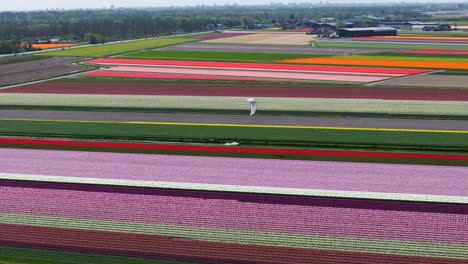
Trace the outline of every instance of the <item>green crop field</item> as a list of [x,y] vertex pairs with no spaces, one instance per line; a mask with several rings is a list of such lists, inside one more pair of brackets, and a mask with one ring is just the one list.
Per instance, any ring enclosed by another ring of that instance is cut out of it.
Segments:
[[145,59],[159,59],[182,60],[196,60],[219,61],[255,62],[259,62],[263,63],[270,62],[277,60],[295,59],[299,58],[318,57],[325,57],[322,55],[298,54],[261,53],[228,52],[192,51],[145,51],[121,56],[122,58]]
[[51,121],[16,120],[0,120],[0,135],[8,136],[59,137],[76,138],[103,139],[145,140],[220,143],[236,141],[242,144],[275,145],[327,146],[342,147],[386,147],[398,149],[424,149],[445,150],[449,149],[466,151],[468,147],[468,133],[432,132],[418,132],[357,129],[344,129],[271,127],[235,126],[218,125],[214,124],[207,126],[180,124],[136,123],[127,123],[109,122],[105,123],[95,122]]
[[322,47],[345,48],[370,48],[393,49],[434,49],[457,50],[468,50],[468,45],[454,45],[446,44],[448,45],[432,44],[421,44],[399,43],[373,42],[344,41],[343,41],[313,41],[314,45],[317,47]]
[[400,53],[387,52],[383,53],[374,53],[373,56],[378,57],[381,59],[385,59],[385,57],[403,57],[407,58],[411,60],[415,59],[420,60],[426,58],[437,58],[446,59],[442,61],[450,61],[450,59],[468,59],[468,55],[456,55],[436,54],[406,54]]
[[439,62],[451,62],[466,63],[468,62],[468,58],[441,57],[435,57],[431,55],[419,56],[418,57],[412,56],[408,56],[405,54],[393,54],[391,55],[387,54],[383,55],[379,54],[378,55],[374,54],[372,55],[354,55],[346,56],[347,59],[354,59],[377,60],[391,60],[400,61],[398,60],[407,61],[416,61]]
[[441,75],[460,75],[464,76],[468,75],[468,70],[447,70],[439,72],[436,74]]
[[88,263],[111,264],[117,263],[134,264],[183,264],[187,262],[166,261],[127,257],[106,255],[88,254],[42,250],[7,247],[0,247],[0,263],[11,264],[77,264]]
[[468,37],[468,32],[458,31],[398,31],[398,35],[401,36],[410,36],[425,37],[423,36],[432,37]]
[[102,57],[121,54],[137,51],[167,46],[184,43],[196,41],[196,40],[189,38],[162,38],[158,39],[152,39],[135,41],[111,44],[106,44],[80,48],[74,48],[57,51],[45,52],[37,55],[44,56],[57,56],[80,57],[87,57],[91,58],[96,57]]

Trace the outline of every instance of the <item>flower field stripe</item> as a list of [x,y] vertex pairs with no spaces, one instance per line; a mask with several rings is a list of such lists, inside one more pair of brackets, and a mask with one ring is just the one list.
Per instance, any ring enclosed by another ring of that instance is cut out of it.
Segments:
[[212,34],[206,35],[193,37],[196,39],[203,40],[219,38],[230,37],[236,36],[245,35],[245,33],[228,33],[229,32],[225,33]]
[[[66,191],[33,189],[28,192],[36,197],[38,192],[43,192],[45,200],[50,201],[45,195],[53,195],[64,200],[76,199],[76,206],[71,201],[61,205],[56,198],[53,203],[59,203],[57,208],[36,201],[36,207],[22,214],[8,204],[0,215],[0,223],[29,225],[50,226],[65,222],[68,228],[74,228],[92,229],[96,222],[103,222],[107,231],[127,232],[132,233],[132,229],[139,229],[139,233],[184,237],[182,233],[196,232],[199,240],[205,240],[211,237],[229,237],[237,233],[249,233],[254,236],[249,240],[255,240],[255,234],[264,235],[260,239],[278,238],[277,244],[262,244],[265,245],[307,248],[305,241],[325,236],[331,238],[335,237],[350,240],[379,240],[441,244],[454,247],[467,247],[466,231],[462,221],[466,221],[466,215],[398,211],[350,208],[328,208],[324,206],[316,206],[258,203],[251,201],[220,200],[207,197],[205,202],[200,198],[165,197],[152,195],[143,196],[123,194],[78,192],[70,191],[68,197]],[[132,200],[123,204],[141,202],[144,204],[123,208],[115,201],[119,197]],[[103,201],[94,201],[92,197],[110,199],[106,205]],[[276,211],[272,214],[260,211],[268,208]],[[304,200],[313,200],[313,197],[303,197]],[[162,210],[159,214],[148,210]],[[18,192],[24,195],[25,191],[18,188]],[[202,206],[199,210],[189,206]],[[268,219],[273,215],[279,219]],[[238,194],[231,194],[233,200]],[[190,229],[184,232],[177,229]],[[239,241],[222,241],[226,242],[241,242]],[[359,218],[364,219],[360,224]],[[432,251],[431,247],[425,250]],[[148,208],[145,213],[144,206]],[[329,206],[334,206],[332,201]],[[147,204],[152,202],[156,205]],[[161,203],[171,203],[166,205]]]
[[[220,242],[207,242],[178,239],[178,241],[170,241],[170,237],[139,234],[129,234],[105,231],[85,230],[51,227],[42,227],[11,225],[2,225],[6,233],[10,234],[21,229],[21,235],[15,240],[7,237],[7,243],[33,244],[35,247],[56,248],[62,238],[64,246],[61,250],[65,248],[71,251],[90,251],[95,254],[96,252],[111,253],[121,255],[132,255],[137,254],[138,257],[144,256],[148,258],[152,256],[170,256],[167,252],[175,254],[171,257],[179,256],[177,259],[185,259],[189,257],[182,253],[190,248],[197,248],[197,254],[193,251],[190,261],[216,261],[224,263],[237,263],[241,260],[245,263],[317,263],[316,261],[323,263],[334,263],[338,261],[346,261],[354,264],[356,259],[365,259],[371,263],[371,261],[390,263],[455,263],[459,264],[462,260],[434,257],[436,258],[384,254],[366,253],[347,251],[303,249],[239,244]],[[49,242],[39,241],[38,237],[48,237],[51,233],[57,233]],[[123,245],[124,241],[132,241],[137,248],[131,246],[131,250],[122,250],[130,247]],[[76,241],[76,237],[85,237],[83,242]],[[105,240],[109,241],[107,245],[101,242]],[[151,260],[143,261],[140,263],[147,263]]]
[[83,74],[86,76],[99,77],[113,77],[128,78],[151,79],[171,79],[194,80],[215,80],[238,81],[275,81],[271,79],[249,78],[234,77],[224,76],[210,76],[204,75],[168,74],[143,73],[139,72],[123,72],[101,71],[94,71]]
[[40,122],[67,123],[84,123],[107,124],[117,124],[140,125],[160,125],[183,126],[215,127],[227,127],[250,128],[267,128],[290,129],[300,129],[323,130],[333,130],[356,131],[372,131],[395,132],[404,132],[427,133],[439,133],[462,134],[468,134],[468,130],[440,130],[420,129],[374,128],[337,127],[319,126],[299,126],[277,125],[263,125],[241,124],[228,124],[206,123],[190,123],[168,122],[150,122],[132,121],[128,122],[110,121],[100,121],[78,120],[52,120],[30,119],[18,119],[0,118],[0,121],[17,121]]
[[[0,171],[6,180],[15,177],[22,179],[42,178],[28,175],[41,175],[48,179],[54,179],[54,176],[75,177],[79,184],[79,178],[97,178],[102,179],[158,182],[156,187],[171,184],[180,183],[179,188],[190,188],[184,183],[209,185],[203,186],[212,190],[226,186],[232,189],[243,187],[246,191],[251,187],[290,188],[282,191],[298,192],[302,189],[310,189],[318,197],[320,192],[331,196],[337,191],[349,192],[349,197],[359,191],[369,196],[373,193],[393,193],[395,198],[399,198],[398,193],[403,194],[437,195],[446,196],[467,196],[468,191],[466,187],[468,167],[395,164],[381,164],[357,162],[341,162],[267,159],[170,155],[69,151],[13,149],[0,149],[2,164]],[[17,167],[18,162],[30,165],[27,167]],[[46,167],[40,166],[45,163],[49,165]],[[73,177],[64,179],[73,181]],[[131,184],[140,184],[138,181]]]
[[355,39],[368,39],[389,40],[428,40],[435,41],[439,40],[444,41],[468,41],[468,37],[449,37],[445,36],[441,37],[427,36],[372,36],[368,37],[362,37],[352,38]]
[[5,146],[27,146],[36,147],[40,146],[59,147],[76,147],[106,149],[124,149],[147,150],[179,152],[227,153],[250,154],[273,155],[296,156],[296,157],[305,156],[343,157],[364,158],[399,159],[443,160],[462,161],[468,161],[468,155],[462,155],[437,154],[407,153],[383,152],[371,151],[373,152],[359,151],[342,151],[310,149],[295,149],[273,148],[259,148],[237,147],[210,146],[190,145],[178,145],[146,143],[99,142],[66,140],[34,139],[22,138],[0,138],[0,145]]
[[[132,95],[101,95],[76,94],[72,97],[66,94],[2,93],[0,105],[17,106],[44,106],[77,107],[102,107],[164,109],[197,109],[221,111],[225,110],[248,111],[245,102],[246,97],[222,96],[196,96]],[[463,116],[468,115],[468,103],[464,101],[448,101],[404,100],[349,99],[323,98],[287,98],[255,97],[259,105],[258,112],[279,111],[290,112],[320,112],[335,113],[340,112],[363,113],[374,113],[408,115],[408,114],[429,115],[442,117],[446,115]]]
[[47,49],[62,48],[66,47],[79,46],[80,44],[62,43],[45,43],[41,44],[32,44],[32,48],[35,49],[43,49],[41,50]]
[[[435,47],[432,45],[438,45],[440,46],[435,48],[451,49],[449,48],[465,50],[467,49],[462,46],[468,44],[468,41],[454,41],[440,40],[436,41],[432,40],[412,40],[404,39],[390,40],[368,39],[361,39],[357,40],[350,41],[355,42],[360,44],[364,43],[377,44],[385,44],[382,46],[375,47],[379,48],[387,47],[387,49],[411,49],[411,47],[403,46],[398,47],[385,45],[386,44],[401,44],[414,45],[416,49],[427,48],[431,49]],[[426,44],[429,47],[425,47]]]
[[[182,243],[186,240],[220,243],[234,243],[231,248],[218,245],[219,252],[229,256],[244,245],[272,247],[279,247],[278,250],[289,248],[293,251],[298,249],[309,250],[325,250],[379,254],[443,258],[449,258],[463,260],[468,260],[468,246],[464,244],[454,244],[408,241],[334,236],[306,235],[283,233],[196,227],[163,225],[151,225],[139,223],[120,222],[86,219],[75,219],[56,217],[46,217],[22,215],[10,215],[0,214],[0,221],[4,227],[15,225],[19,225],[32,233],[36,230],[55,228],[62,228],[69,232],[66,237],[58,235],[65,232],[57,232],[58,237],[49,241],[65,242],[78,244],[77,238],[68,234],[82,230],[83,231],[113,232],[115,236],[110,240],[111,234],[105,238],[95,239],[92,244],[92,235],[88,241],[83,241],[87,236],[80,237],[81,243],[90,243],[98,248],[100,243],[116,241],[122,241],[120,247],[139,251],[137,245],[127,244],[127,240],[133,240],[144,235],[178,237]],[[16,240],[28,242],[31,238],[42,239],[42,236],[25,234],[25,238],[17,232],[17,228],[6,228],[5,233],[0,234],[1,240],[10,243]],[[172,251],[168,248],[164,248],[166,243],[147,243],[146,246],[161,247],[168,252]],[[130,237],[124,233],[132,234],[133,239],[117,239],[117,236]],[[171,245],[175,250],[179,241],[175,240]],[[47,245],[47,241],[34,240]],[[184,249],[189,250],[190,246]]]
[[[255,85],[232,85],[221,87],[215,84],[209,85],[164,85],[152,86],[146,85],[136,86],[127,84],[115,85],[106,83],[102,84],[84,84],[79,82],[73,83],[45,83],[21,86],[7,89],[0,90],[2,94],[8,93],[45,94],[93,94],[116,95],[148,95],[195,96],[240,96],[298,98],[343,98],[397,100],[417,100],[440,101],[468,101],[468,90],[458,89],[425,89],[391,88],[379,89],[368,87],[328,87],[324,86],[312,87],[305,86],[299,87]],[[206,79],[222,79],[225,77],[217,76],[164,75],[156,74],[134,73],[121,73],[105,71],[88,72],[86,76],[97,76],[143,78],[147,77],[166,78],[182,78],[193,79],[197,78]],[[252,81],[273,81],[276,79],[258,79],[252,78]]]
[[102,45],[97,45],[85,46],[62,50],[51,51],[40,53],[41,56],[49,56],[53,57],[57,56],[74,57],[82,57],[87,58],[102,57],[121,54],[127,54],[125,53],[140,51],[146,49],[151,49],[196,41],[192,38],[172,37],[168,37],[166,38],[158,38],[139,40],[134,40],[118,43],[106,43]]
[[399,54],[416,54],[435,55],[433,54],[442,55],[457,55],[468,56],[468,51],[447,50],[436,50],[426,49],[422,49],[420,50],[401,50],[392,52],[392,53]]
[[297,65],[275,64],[246,63],[224,62],[202,61],[187,61],[165,60],[155,60],[133,59],[101,58],[92,60],[87,63],[102,65],[111,65],[115,66],[122,65],[146,66],[183,67],[211,67],[222,68],[241,69],[264,70],[279,70],[286,71],[284,70],[297,71],[322,71],[326,72],[331,71],[335,72],[368,74],[372,73],[377,74],[395,74],[404,75],[425,73],[428,70],[412,69],[400,69],[378,68],[352,67],[344,67],[312,65]]
[[461,43],[448,42],[448,41],[444,43],[440,41],[436,43],[433,41],[421,41],[423,40],[415,41],[402,40],[398,41],[394,40],[385,41],[368,39],[369,40],[351,40],[329,41],[322,40],[318,41],[315,41],[316,46],[320,48],[366,48],[373,49],[377,48],[382,49],[405,50],[410,49],[439,49],[462,50],[466,50],[468,49],[465,44]]
[[233,71],[235,70],[240,71],[259,72],[256,74],[261,74],[261,72],[272,72],[280,74],[283,73],[305,73],[328,74],[334,74],[357,75],[384,76],[391,77],[397,77],[406,76],[409,74],[391,73],[379,73],[367,72],[364,70],[360,72],[350,71],[351,72],[329,69],[306,70],[280,69],[272,69],[240,67],[220,67],[198,66],[193,66],[155,65],[138,65],[128,64],[114,65],[112,64],[113,67],[107,70],[117,69],[120,67],[125,67],[137,69],[141,69],[142,72],[165,68],[166,69],[170,69],[175,72],[177,68],[179,71],[188,70],[205,70],[218,70]]
[[257,186],[228,185],[216,184],[196,183],[168,182],[141,180],[110,179],[102,178],[74,177],[59,176],[37,175],[22,174],[0,173],[0,180],[32,181],[56,183],[86,184],[112,186],[155,188],[181,190],[208,191],[242,193],[264,194],[277,195],[290,195],[318,197],[358,199],[418,202],[450,203],[461,204],[468,204],[468,197],[462,196],[435,195],[399,193],[368,192],[314,189],[273,187]]
[[306,73],[284,72],[255,71],[245,70],[217,69],[181,68],[144,67],[128,66],[116,66],[106,70],[108,71],[125,72],[154,73],[173,74],[203,75],[244,77],[253,78],[263,78],[286,79],[312,80],[331,81],[354,82],[374,82],[389,79],[387,77],[356,75],[319,74]]
[[380,59],[357,59],[341,57],[336,57],[334,58],[324,58],[296,59],[279,61],[279,62],[286,63],[311,64],[338,65],[357,65],[370,66],[391,67],[416,68],[439,69],[443,69],[468,70],[468,62],[456,62],[452,61],[448,62],[440,61],[426,61],[404,60]]
[[235,141],[247,145],[283,145],[294,146],[298,144],[312,147],[333,145],[342,147],[383,148],[388,147],[394,150],[406,151],[423,147],[427,150],[438,151],[447,151],[451,150],[466,151],[468,144],[468,135],[467,131],[448,133],[442,131],[423,132],[419,130],[415,132],[407,130],[394,131],[383,129],[356,129],[352,128],[344,129],[316,129],[312,127],[302,128],[261,127],[239,125],[221,126],[210,124],[205,126],[189,125],[174,125],[170,123],[154,124],[120,122],[85,122],[10,120],[0,119],[0,135],[7,136],[89,139],[126,140],[146,140],[171,142],[180,141],[202,143],[215,143],[222,144]]

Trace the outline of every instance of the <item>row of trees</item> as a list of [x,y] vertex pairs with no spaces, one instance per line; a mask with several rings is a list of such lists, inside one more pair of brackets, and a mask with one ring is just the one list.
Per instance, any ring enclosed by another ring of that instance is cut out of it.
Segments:
[[[84,41],[95,43],[110,41],[172,34],[178,32],[193,32],[216,29],[221,25],[228,27],[254,28],[256,24],[278,24],[287,28],[292,28],[297,24],[314,19],[319,20],[323,17],[333,17],[340,20],[362,15],[372,15],[383,17],[387,20],[397,20],[401,21],[422,20],[426,18],[423,12],[410,10],[423,10],[425,6],[420,4],[406,5],[330,5],[326,4],[318,5],[297,4],[295,5],[261,6],[250,7],[236,6],[206,6],[186,8],[151,9],[116,9],[22,12],[0,12],[0,41],[5,41],[0,44],[1,53],[14,51],[21,48],[18,44],[17,40],[24,42],[55,38]],[[436,10],[437,5],[432,4]]]

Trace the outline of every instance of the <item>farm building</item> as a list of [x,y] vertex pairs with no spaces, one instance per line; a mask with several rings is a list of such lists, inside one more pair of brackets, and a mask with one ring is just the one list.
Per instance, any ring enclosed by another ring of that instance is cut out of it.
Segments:
[[415,21],[416,22],[381,22],[378,27],[390,27],[395,28],[400,30],[415,31],[450,31],[451,29],[450,25],[449,24],[427,23]]
[[449,31],[451,30],[451,26],[447,24],[437,24],[433,25],[413,25],[411,29],[411,31]]
[[389,27],[367,27],[365,28],[342,28],[338,30],[338,33],[339,37],[360,37],[379,36],[396,36],[397,34],[397,29]]
[[311,24],[310,25],[311,31],[314,33],[322,34],[331,31],[335,31],[336,29],[336,23],[313,23]]

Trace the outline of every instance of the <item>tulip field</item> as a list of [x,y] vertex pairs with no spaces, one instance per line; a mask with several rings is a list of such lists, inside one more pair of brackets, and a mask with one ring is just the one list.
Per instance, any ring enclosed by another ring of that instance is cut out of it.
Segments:
[[32,44],[32,48],[37,49],[45,50],[46,49],[50,49],[65,48],[70,47],[77,46],[80,44],[62,43],[40,43],[36,44]]
[[[87,63],[102,65],[113,66],[105,71],[95,73],[94,71],[91,76],[103,76],[107,75],[107,71],[118,72],[123,72],[123,77],[130,77],[124,73],[128,72],[175,74],[200,76],[221,76],[240,77],[274,79],[299,80],[337,81],[338,82],[357,82],[366,83],[379,81],[388,79],[393,77],[424,73],[424,70],[407,70],[379,68],[335,67],[299,66],[276,64],[262,64],[246,63],[193,61],[178,61],[123,59],[94,59]],[[119,77],[118,73],[112,76]],[[157,79],[163,76],[156,76]]]
[[[303,32],[222,31],[70,48],[17,58],[0,58],[5,82],[0,91],[0,263],[70,264],[87,263],[220,263],[224,264],[351,263],[468,263],[468,78],[468,54],[456,43],[465,42],[464,37],[408,35],[337,40],[317,40]],[[59,67],[51,61],[82,70],[55,75]],[[306,45],[311,42],[338,44],[329,48]],[[417,45],[421,48],[396,47],[391,45]],[[440,48],[434,48],[428,41],[441,42]],[[348,42],[357,47],[339,47]],[[257,109],[250,109],[253,100]]]

